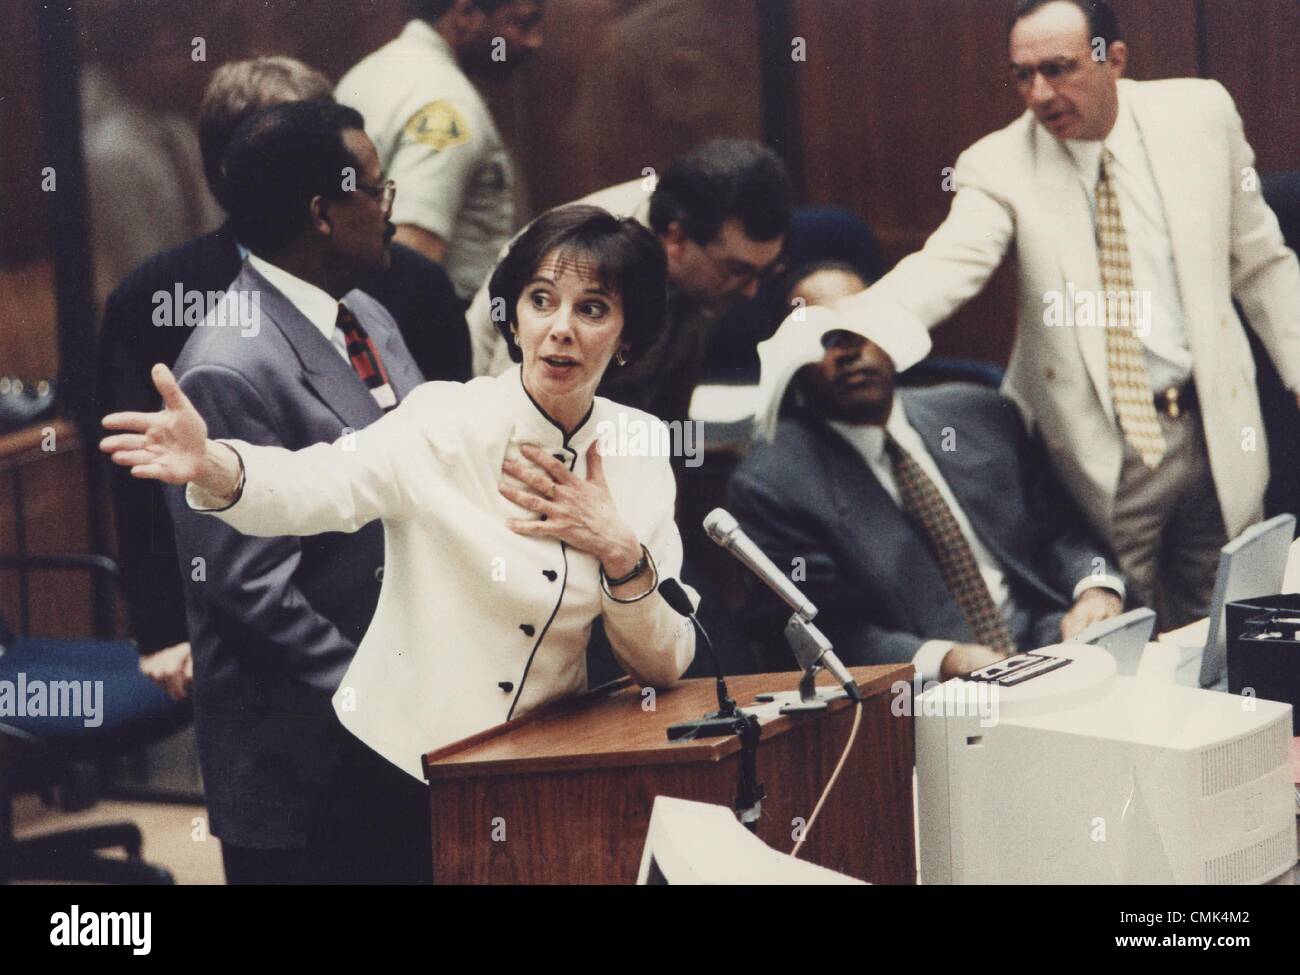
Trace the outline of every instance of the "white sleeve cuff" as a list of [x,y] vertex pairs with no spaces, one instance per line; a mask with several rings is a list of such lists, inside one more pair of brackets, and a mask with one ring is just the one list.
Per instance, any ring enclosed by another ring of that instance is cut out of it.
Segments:
[[939,680],[943,661],[946,655],[955,645],[955,641],[941,640],[928,640],[923,643],[912,658],[912,663],[918,675],[922,681]]
[[1079,580],[1073,591],[1072,600],[1077,602],[1078,598],[1087,590],[1093,588],[1103,588],[1113,591],[1120,599],[1122,603],[1126,601],[1126,586],[1122,579],[1115,575],[1105,574],[1095,575],[1091,574]]
[[185,492],[185,500],[188,507],[192,510],[199,512],[216,512],[225,510],[232,506],[232,502],[221,499],[200,488],[195,483],[191,482],[186,485]]

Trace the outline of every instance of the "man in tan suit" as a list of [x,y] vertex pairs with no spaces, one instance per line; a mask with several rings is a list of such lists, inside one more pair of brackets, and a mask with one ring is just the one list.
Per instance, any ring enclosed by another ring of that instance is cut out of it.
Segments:
[[1260,518],[1269,465],[1251,352],[1232,300],[1237,298],[1290,390],[1300,390],[1300,270],[1258,188],[1253,155],[1230,95],[1214,81],[1182,79],[1136,83],[1123,78],[1128,53],[1111,7],[1100,0],[1023,0],[1013,14],[1010,31],[1011,70],[1028,110],[1013,123],[973,144],[956,162],[957,191],[948,217],[924,245],[871,288],[840,303],[843,314],[907,327],[933,327],[978,292],[1013,246],[1018,257],[1018,329],[1004,388],[1047,443],[1053,464],[1098,532],[1108,541],[1138,601],[1157,607],[1163,627],[1175,627],[1205,614],[1219,546]]

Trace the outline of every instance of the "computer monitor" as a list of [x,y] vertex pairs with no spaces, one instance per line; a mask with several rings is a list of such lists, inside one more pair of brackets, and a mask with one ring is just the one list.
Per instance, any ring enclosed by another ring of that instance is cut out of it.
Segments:
[[655,797],[637,883],[641,885],[787,884],[802,885],[856,885],[862,881],[791,856],[768,846],[738,821],[734,812],[723,806],[662,796]]
[[1093,624],[1081,631],[1070,641],[1104,648],[1116,659],[1117,673],[1128,676],[1136,676],[1145,649],[1152,636],[1155,624],[1155,612],[1146,608],[1139,608]]
[[1068,658],[1068,664],[988,694],[963,677],[932,686],[914,701],[920,877],[925,884],[1261,884],[1282,875],[1297,862],[1295,793],[1290,761],[1291,705],[1259,698],[1248,709],[1233,695],[1115,674],[1115,661],[1100,648],[1068,642],[1035,653]]
[[1225,671],[1227,635],[1226,630],[1226,605],[1231,602],[1276,594],[1280,591],[1285,573],[1290,546],[1295,536],[1296,516],[1289,514],[1282,514],[1252,526],[1222,548],[1213,596],[1210,604],[1208,636],[1201,660],[1199,682],[1202,687],[1213,687],[1223,679]]

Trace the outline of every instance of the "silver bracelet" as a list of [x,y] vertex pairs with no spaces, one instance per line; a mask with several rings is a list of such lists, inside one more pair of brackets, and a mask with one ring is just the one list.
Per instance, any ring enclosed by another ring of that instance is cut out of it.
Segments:
[[242,456],[232,445],[223,440],[214,441],[229,449],[235,455],[238,465],[238,477],[236,486],[227,508],[232,507],[241,499],[244,491],[246,476],[246,470]]
[[657,567],[653,558],[646,547],[642,544],[642,551],[652,575],[652,582],[645,592],[630,598],[620,598],[611,593],[606,575],[602,567],[599,572],[601,589],[605,596],[617,603],[624,604],[629,604],[637,602],[656,592],[658,585],[658,576]]

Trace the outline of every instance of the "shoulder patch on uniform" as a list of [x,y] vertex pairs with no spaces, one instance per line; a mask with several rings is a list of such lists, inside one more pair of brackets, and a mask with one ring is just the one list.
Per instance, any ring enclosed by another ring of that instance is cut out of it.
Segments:
[[431,147],[439,151],[468,142],[470,137],[469,126],[463,114],[448,101],[439,100],[423,105],[406,123],[402,132],[411,140]]

